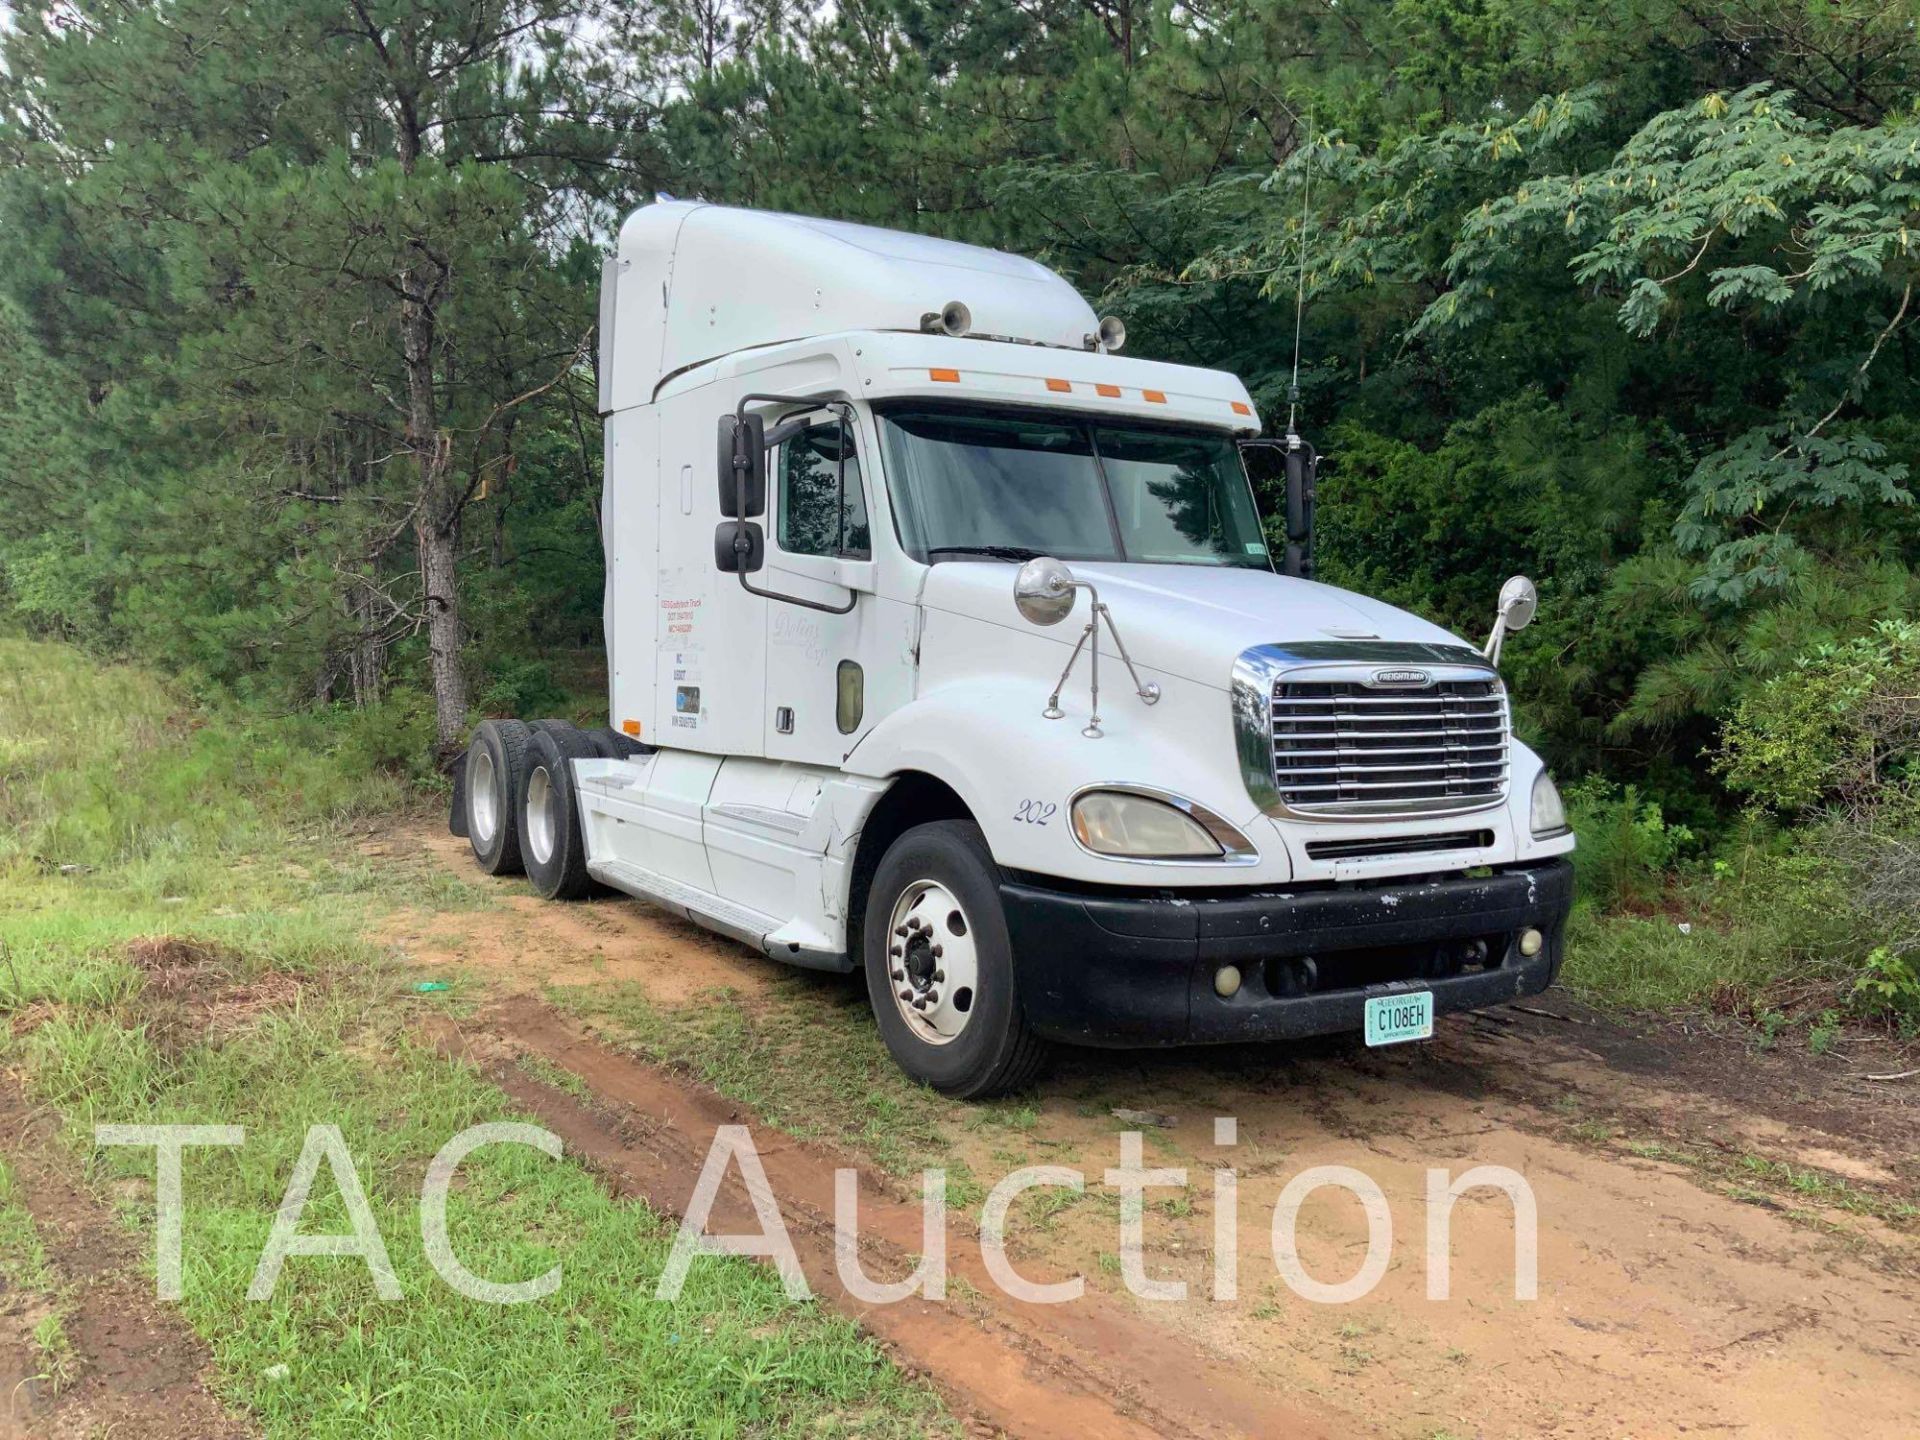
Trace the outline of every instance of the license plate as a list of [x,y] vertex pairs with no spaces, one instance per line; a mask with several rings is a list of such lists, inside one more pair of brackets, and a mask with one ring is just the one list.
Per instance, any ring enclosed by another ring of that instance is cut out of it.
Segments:
[[1433,999],[1431,991],[1367,998],[1364,1009],[1365,1044],[1370,1047],[1432,1038],[1433,1030]]

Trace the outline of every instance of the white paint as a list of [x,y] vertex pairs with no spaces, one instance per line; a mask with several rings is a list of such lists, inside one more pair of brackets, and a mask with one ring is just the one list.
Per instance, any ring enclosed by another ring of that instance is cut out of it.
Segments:
[[[919,564],[898,545],[876,402],[922,397],[1144,418],[1241,435],[1258,430],[1244,385],[1229,374],[1080,349],[1094,313],[1063,280],[1028,260],[920,237],[692,203],[647,206],[622,227],[602,358],[611,367],[604,503],[610,723],[662,748],[658,756],[578,763],[592,873],[635,894],[671,893],[670,905],[786,959],[846,953],[852,860],[864,818],[901,773],[926,772],[960,795],[1002,865],[1060,880],[1169,889],[1182,904],[1216,887],[1421,877],[1567,852],[1573,839],[1531,840],[1527,803],[1540,759],[1512,741],[1507,802],[1465,816],[1305,823],[1262,815],[1241,777],[1229,706],[1233,660],[1249,646],[1359,635],[1390,642],[1467,643],[1373,598],[1263,572],[1180,565],[1083,564],[1159,703],[1148,708],[1132,692],[1109,638],[1101,657],[1103,739],[1081,737],[1090,707],[1085,657],[1060,697],[1066,720],[1040,715],[1086,614],[1045,630],[1023,621],[1012,604],[1013,564],[990,561]],[[719,509],[717,426],[750,392],[833,397],[849,404],[873,548],[870,559],[785,554],[778,545],[777,463],[770,466],[763,590],[851,608],[840,616],[754,595],[712,564]],[[1252,865],[1142,864],[1092,855],[1072,842],[1067,801],[1082,786],[1142,782],[1192,799],[1242,828],[1259,853]],[[1493,832],[1487,848],[1315,861],[1304,850],[1309,839],[1413,837],[1468,829]],[[866,703],[850,734],[836,725],[836,669],[848,659],[861,666]],[[958,298],[974,312],[975,339],[918,334],[920,316]],[[794,712],[790,733],[774,723],[781,708]]]

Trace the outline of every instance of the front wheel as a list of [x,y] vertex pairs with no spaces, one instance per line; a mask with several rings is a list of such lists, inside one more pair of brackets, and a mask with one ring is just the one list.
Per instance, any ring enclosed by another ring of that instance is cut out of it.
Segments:
[[916,827],[897,838],[880,861],[868,895],[863,945],[869,999],[888,1050],[910,1076],[956,1099],[980,1099],[1017,1090],[1038,1078],[1052,1047],[1029,1031],[1019,1002],[1009,937],[999,895],[999,872],[979,828],[970,821],[940,821]]

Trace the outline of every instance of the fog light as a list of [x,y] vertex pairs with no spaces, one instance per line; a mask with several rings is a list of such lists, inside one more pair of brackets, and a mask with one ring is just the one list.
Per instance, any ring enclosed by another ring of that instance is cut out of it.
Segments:
[[1242,980],[1241,972],[1236,966],[1228,965],[1220,968],[1215,974],[1214,987],[1217,994],[1223,998],[1229,998],[1236,994],[1241,986]]
[[1532,958],[1540,953],[1544,943],[1544,938],[1540,930],[1529,928],[1521,933],[1518,942],[1518,949],[1524,957]]

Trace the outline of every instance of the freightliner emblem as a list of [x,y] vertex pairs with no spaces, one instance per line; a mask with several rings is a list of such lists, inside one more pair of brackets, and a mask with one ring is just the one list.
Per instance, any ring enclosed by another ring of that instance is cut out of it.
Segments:
[[1429,672],[1418,669],[1404,668],[1400,669],[1385,669],[1374,671],[1370,681],[1374,686],[1392,688],[1415,688],[1429,686],[1432,682]]

